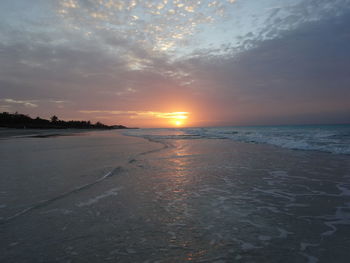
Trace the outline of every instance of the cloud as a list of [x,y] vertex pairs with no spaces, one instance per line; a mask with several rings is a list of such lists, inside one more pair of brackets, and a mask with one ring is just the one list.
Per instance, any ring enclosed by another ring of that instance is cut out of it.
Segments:
[[[278,38],[256,41],[254,47],[243,52],[238,55],[234,52],[229,55],[206,55],[195,56],[185,62],[181,62],[190,74],[195,77],[194,85],[206,94],[201,100],[216,109],[216,118],[224,117],[229,120],[244,123],[264,123],[268,122],[283,123],[290,121],[298,122],[303,115],[311,117],[314,113],[315,119],[309,121],[323,123],[331,120],[328,118],[323,120],[321,112],[328,116],[332,113],[334,117],[337,112],[344,116],[344,112],[350,112],[349,105],[347,101],[350,96],[348,85],[350,78],[347,70],[350,66],[350,52],[347,47],[350,40],[350,36],[347,32],[350,24],[350,13],[322,20],[304,23],[294,30],[288,30],[281,32]],[[350,120],[343,118],[343,123]]]
[[[15,7],[11,1],[1,2],[14,14],[22,13],[15,19],[2,11],[0,27],[0,97],[34,104],[38,107],[29,107],[24,104],[5,102],[7,106],[35,114],[55,114],[72,117],[110,118],[115,117],[136,121],[171,112],[191,112],[187,121],[196,121],[196,125],[247,124],[301,120],[301,114],[313,116],[317,113],[319,122],[322,116],[345,116],[348,108],[345,98],[350,95],[347,88],[348,78],[349,58],[347,29],[350,23],[347,0],[325,1],[285,1],[282,6],[278,0],[260,1],[253,5],[243,1],[93,1],[69,0],[65,1],[43,1],[46,5],[31,5],[24,1],[17,1]],[[225,14],[220,13],[224,6]]]
[[188,118],[190,114],[189,112],[166,112],[144,111],[129,111],[107,110],[103,111],[99,110],[80,110],[79,113],[92,114],[100,113],[107,114],[125,116],[129,117],[131,119],[141,119],[145,120],[154,119],[179,119],[183,120]]
[[227,5],[232,5],[233,1],[222,2],[216,1],[196,1],[192,0],[184,1],[165,1],[161,0],[155,1],[100,1],[66,0],[60,0],[57,8],[57,12],[64,20],[68,27],[84,32],[89,32],[93,35],[102,28],[107,30],[116,35],[127,35],[129,39],[136,43],[141,43],[148,49],[155,51],[167,51],[179,49],[194,35],[201,25],[205,25],[220,20]]
[[6,112],[10,111],[11,107],[10,105],[0,105],[0,112]]
[[39,106],[33,102],[36,102],[34,101],[22,100],[6,99],[1,100],[6,103],[13,104],[19,104],[29,108],[35,108]]

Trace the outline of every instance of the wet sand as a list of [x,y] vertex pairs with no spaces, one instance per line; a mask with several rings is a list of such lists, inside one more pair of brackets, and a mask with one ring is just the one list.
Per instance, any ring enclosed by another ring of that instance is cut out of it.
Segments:
[[0,139],[21,138],[34,137],[41,138],[52,137],[63,136],[67,136],[78,135],[86,132],[90,132],[92,130],[76,129],[23,129],[5,128],[1,128],[0,126]]
[[72,136],[41,138],[19,138],[0,141],[0,165],[1,169],[0,186],[0,262],[270,262],[347,262],[350,255],[350,190],[350,157],[323,153],[288,150],[271,146],[240,143],[226,140],[213,139],[148,141],[140,138],[122,136],[116,131],[90,132],[82,136]]

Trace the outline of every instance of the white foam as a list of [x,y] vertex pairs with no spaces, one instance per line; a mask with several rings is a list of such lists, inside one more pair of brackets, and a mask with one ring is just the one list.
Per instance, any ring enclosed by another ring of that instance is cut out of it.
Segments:
[[313,243],[301,242],[300,245],[300,249],[301,251],[305,251],[308,247],[317,247],[320,245],[318,244]]
[[292,232],[290,232],[286,230],[281,228],[277,228],[277,229],[280,233],[278,237],[279,238],[287,238],[289,234],[290,235],[295,234]]
[[335,125],[333,126],[289,126],[251,127],[233,127],[211,128],[195,128],[173,129],[142,129],[125,131],[124,135],[144,137],[152,140],[167,139],[198,139],[202,138],[211,139],[229,139],[243,142],[269,144],[289,149],[310,150],[334,153],[339,154],[350,154],[350,126],[346,125],[340,126]]
[[247,242],[243,242],[241,245],[241,248],[244,250],[249,250],[258,248],[260,248],[252,244]]
[[64,209],[50,209],[52,210],[47,210],[40,213],[43,214],[56,213],[60,213],[65,215],[73,213],[73,211],[72,210]]
[[346,187],[346,184],[337,184],[336,187],[342,192],[338,195],[343,196],[350,196],[350,189]]
[[270,175],[280,177],[287,177],[288,175],[289,174],[285,171],[269,171]]
[[287,193],[277,189],[266,189],[266,190],[254,187],[253,190],[254,191],[263,193],[267,195],[273,196],[277,198],[280,198],[289,200],[291,202],[295,202],[295,195],[290,194],[292,193]]
[[85,202],[82,202],[76,205],[79,207],[89,206],[94,204],[100,201],[101,200],[111,196],[115,196],[118,195],[118,191],[119,191],[123,188],[121,187],[116,187],[118,188],[113,188],[107,191],[102,194],[90,199]]
[[308,261],[306,262],[311,263],[316,263],[320,260],[316,257],[305,253],[299,253],[302,255],[306,257]]

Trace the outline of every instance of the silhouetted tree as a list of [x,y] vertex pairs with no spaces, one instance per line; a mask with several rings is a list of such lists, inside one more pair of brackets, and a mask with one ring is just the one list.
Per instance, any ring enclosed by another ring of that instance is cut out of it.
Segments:
[[42,119],[39,116],[33,119],[27,115],[21,114],[17,112],[12,114],[7,112],[2,112],[4,113],[0,113],[0,127],[15,128],[24,128],[45,129],[49,129],[53,128],[60,129],[72,128],[79,129],[117,129],[126,128],[125,126],[119,125],[108,126],[99,122],[93,124],[89,121],[73,121],[75,120],[67,121],[59,120],[57,116],[53,115],[50,120]]
[[51,122],[56,123],[58,121],[58,117],[55,115],[54,115],[50,118],[51,120]]

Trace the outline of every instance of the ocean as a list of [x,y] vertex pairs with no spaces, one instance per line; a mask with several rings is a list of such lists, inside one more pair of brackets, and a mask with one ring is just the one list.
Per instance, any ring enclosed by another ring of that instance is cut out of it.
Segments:
[[289,149],[300,150],[305,150],[325,152],[336,154],[350,154],[350,124],[345,125],[307,125],[285,126],[258,126],[236,127],[219,127],[197,128],[185,128],[153,129],[145,129],[129,130],[124,134],[129,135],[144,137],[157,140],[162,139],[227,139],[241,142],[267,144]]

